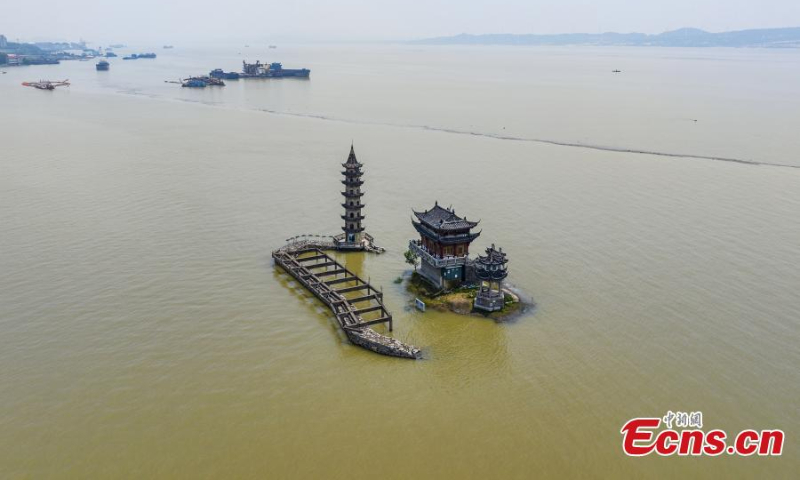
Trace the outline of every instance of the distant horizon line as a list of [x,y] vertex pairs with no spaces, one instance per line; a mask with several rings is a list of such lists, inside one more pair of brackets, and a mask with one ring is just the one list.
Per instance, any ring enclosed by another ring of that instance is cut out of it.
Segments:
[[635,32],[626,33],[614,32],[593,33],[519,34],[498,33],[480,34],[463,33],[450,36],[425,38],[409,42],[416,44],[434,44],[454,45],[458,44],[535,45],[597,45],[620,46],[666,46],[707,47],[711,46],[738,47],[800,48],[800,27],[758,28],[712,32],[694,27],[684,27],[655,34]]
[[[379,43],[406,43],[427,44],[439,41],[462,39],[472,39],[531,38],[544,39],[562,37],[596,37],[610,36],[656,38],[666,34],[685,33],[714,36],[761,32],[797,32],[800,37],[800,25],[780,27],[759,27],[731,30],[714,31],[696,27],[684,27],[653,33],[646,33],[634,30],[628,31],[615,31],[611,30],[593,33],[583,31],[550,33],[520,33],[498,32],[477,33],[463,32],[455,34],[441,34],[434,36],[412,36],[388,38],[305,38],[299,37],[282,39],[278,36],[270,40],[249,38],[220,38],[211,40],[207,37],[202,38],[173,38],[169,42],[200,44],[204,42],[230,44],[239,42],[262,43],[317,44],[354,43],[358,44]],[[32,43],[79,43],[84,38],[92,36],[79,35],[77,40],[68,40],[60,36],[33,35],[29,37],[13,36],[0,32],[9,42]],[[100,45],[108,43],[160,44],[167,40],[120,40],[98,41],[89,39],[85,43],[93,45]],[[792,37],[792,41],[799,40]]]
[[[703,28],[690,26],[664,30],[651,33],[633,30],[627,31],[621,31],[607,30],[594,33],[583,31],[568,32],[544,33],[529,32],[525,33],[497,32],[478,33],[462,32],[457,34],[443,35],[441,37],[447,37],[463,35],[471,35],[475,36],[486,35],[537,35],[541,36],[560,35],[599,35],[612,33],[625,35],[630,34],[639,34],[652,36],[685,30],[694,30],[712,34],[733,33],[755,31],[778,30],[784,30],[800,28],[800,24],[796,25],[777,27],[753,27],[730,30],[724,30],[716,31]],[[430,37],[434,39],[439,37]]]

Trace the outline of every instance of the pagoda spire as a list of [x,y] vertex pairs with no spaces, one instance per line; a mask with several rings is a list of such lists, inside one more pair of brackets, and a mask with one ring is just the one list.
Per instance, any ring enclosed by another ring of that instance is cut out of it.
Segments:
[[359,167],[363,165],[358,162],[358,161],[355,153],[353,144],[351,142],[351,148],[346,162],[342,164],[342,165],[346,167],[357,166]]

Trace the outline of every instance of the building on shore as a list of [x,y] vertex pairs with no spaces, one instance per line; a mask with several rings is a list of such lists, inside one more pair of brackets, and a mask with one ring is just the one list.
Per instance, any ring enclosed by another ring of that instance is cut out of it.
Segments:
[[429,282],[436,287],[442,289],[454,288],[469,280],[469,245],[482,233],[470,231],[479,224],[458,216],[452,208],[443,208],[436,202],[433,208],[422,212],[414,211],[416,220],[412,220],[412,224],[420,235],[420,240],[410,240],[409,249],[420,258],[420,268],[419,273]]
[[506,254],[501,249],[496,249],[493,243],[491,247],[486,249],[486,256],[479,255],[472,263],[476,279],[479,283],[479,287],[474,300],[474,308],[490,312],[501,310],[504,304],[503,282],[507,276],[507,261]]

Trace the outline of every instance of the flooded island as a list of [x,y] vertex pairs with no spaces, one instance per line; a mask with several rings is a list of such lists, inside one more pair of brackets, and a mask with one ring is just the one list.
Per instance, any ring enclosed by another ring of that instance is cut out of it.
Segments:
[[407,284],[407,290],[417,296],[414,303],[422,308],[430,307],[438,310],[489,317],[497,321],[510,320],[527,311],[534,304],[522,301],[519,295],[503,285],[508,273],[507,254],[493,244],[485,250],[485,255],[469,259],[469,248],[471,243],[480,236],[481,231],[471,232],[481,221],[470,221],[457,215],[452,207],[442,208],[437,201],[431,209],[413,212],[416,219],[411,221],[421,238],[409,241],[409,248],[405,253],[406,262],[414,266],[414,270]]

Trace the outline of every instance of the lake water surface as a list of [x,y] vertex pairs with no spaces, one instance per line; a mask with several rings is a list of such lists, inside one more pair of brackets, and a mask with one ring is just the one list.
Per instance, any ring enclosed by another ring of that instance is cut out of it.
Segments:
[[[9,69],[0,81],[0,478],[244,478],[492,478],[793,477],[800,467],[800,216],[800,52],[787,50],[365,46],[281,46],[276,50],[255,46],[157,50],[157,60],[112,61],[110,72],[95,72],[93,62]],[[425,361],[384,358],[348,344],[326,308],[271,264],[270,251],[295,234],[337,234],[340,229],[340,171],[352,141],[365,170],[366,228],[387,251],[385,255],[341,254],[347,266],[383,287],[398,338],[426,349]],[[536,299],[537,311],[507,324],[410,308],[411,299],[394,279],[410,274],[401,254],[414,234],[410,210],[429,208],[436,201],[482,223],[473,253],[495,242],[509,254],[510,282]],[[703,411],[705,430],[784,429],[786,450],[780,458],[627,458],[622,454],[620,428],[631,417],[664,415],[667,410]],[[187,89],[165,81],[222,68],[239,71],[241,59],[281,60],[287,68],[311,68],[311,80],[230,80],[225,88]],[[42,78],[71,80],[73,86],[46,93],[19,84]]]

